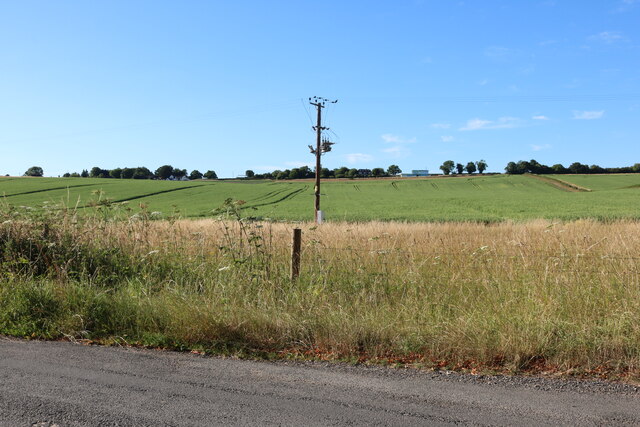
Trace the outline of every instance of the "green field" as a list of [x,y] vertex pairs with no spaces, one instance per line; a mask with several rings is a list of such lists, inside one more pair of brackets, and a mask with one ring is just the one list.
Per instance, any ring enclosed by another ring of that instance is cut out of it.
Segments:
[[[400,221],[494,221],[542,218],[568,220],[582,218],[610,219],[623,218],[640,218],[640,174],[622,175],[559,175],[551,177],[589,188],[591,192],[569,192],[526,175],[465,176],[443,178],[324,181],[322,187],[322,207],[329,221],[395,220]],[[92,203],[106,198],[117,204],[124,203],[136,212],[142,202],[151,211],[167,216],[177,212],[183,217],[207,217],[228,198],[244,200],[246,211],[257,217],[285,220],[311,220],[313,216],[313,181],[277,182],[265,181],[196,181],[184,182],[75,178],[0,178],[0,194],[3,203],[8,205],[38,207],[44,203],[89,209]]]

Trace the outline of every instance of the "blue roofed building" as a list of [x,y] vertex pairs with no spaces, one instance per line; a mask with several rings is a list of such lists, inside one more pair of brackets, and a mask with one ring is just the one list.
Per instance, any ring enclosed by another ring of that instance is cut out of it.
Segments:
[[404,173],[404,172],[399,175],[402,177],[424,177],[429,176],[429,171],[425,169],[426,170],[413,170],[409,173]]

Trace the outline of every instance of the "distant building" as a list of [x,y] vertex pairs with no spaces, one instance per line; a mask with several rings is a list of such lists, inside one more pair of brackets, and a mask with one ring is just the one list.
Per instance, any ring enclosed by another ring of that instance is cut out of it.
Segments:
[[402,173],[398,176],[405,177],[422,177],[429,176],[429,171],[425,169],[426,170],[412,170],[411,173]]

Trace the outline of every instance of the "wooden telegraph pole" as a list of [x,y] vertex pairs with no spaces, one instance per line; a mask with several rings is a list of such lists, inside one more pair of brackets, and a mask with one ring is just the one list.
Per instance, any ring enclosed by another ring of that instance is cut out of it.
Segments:
[[309,103],[317,108],[317,125],[312,127],[316,132],[316,148],[309,144],[310,152],[316,156],[315,179],[315,185],[314,190],[315,198],[314,213],[315,223],[318,224],[322,222],[319,212],[320,212],[320,185],[321,163],[321,155],[327,152],[331,151],[331,147],[334,143],[325,138],[322,138],[322,131],[330,129],[327,127],[321,127],[321,116],[322,110],[327,102],[334,104],[338,102],[337,100],[331,101],[327,99],[313,96],[315,97],[309,98]]

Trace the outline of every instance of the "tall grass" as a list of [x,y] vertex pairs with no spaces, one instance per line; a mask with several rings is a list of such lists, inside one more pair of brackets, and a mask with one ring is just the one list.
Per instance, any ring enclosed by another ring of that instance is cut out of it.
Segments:
[[[416,224],[401,223],[313,224],[257,223],[238,217],[237,205],[229,204],[231,215],[226,220],[152,221],[144,210],[126,220],[112,220],[107,216],[80,219],[68,210],[34,215],[5,210],[0,226],[0,332],[19,336],[87,338],[232,353],[313,355],[330,358],[404,360],[432,366],[497,368],[517,371],[531,368],[628,373],[640,373],[640,253],[640,224],[635,222],[566,222],[539,221],[485,225],[474,223]],[[293,226],[304,229],[301,278],[293,282],[288,279],[290,240]]]

